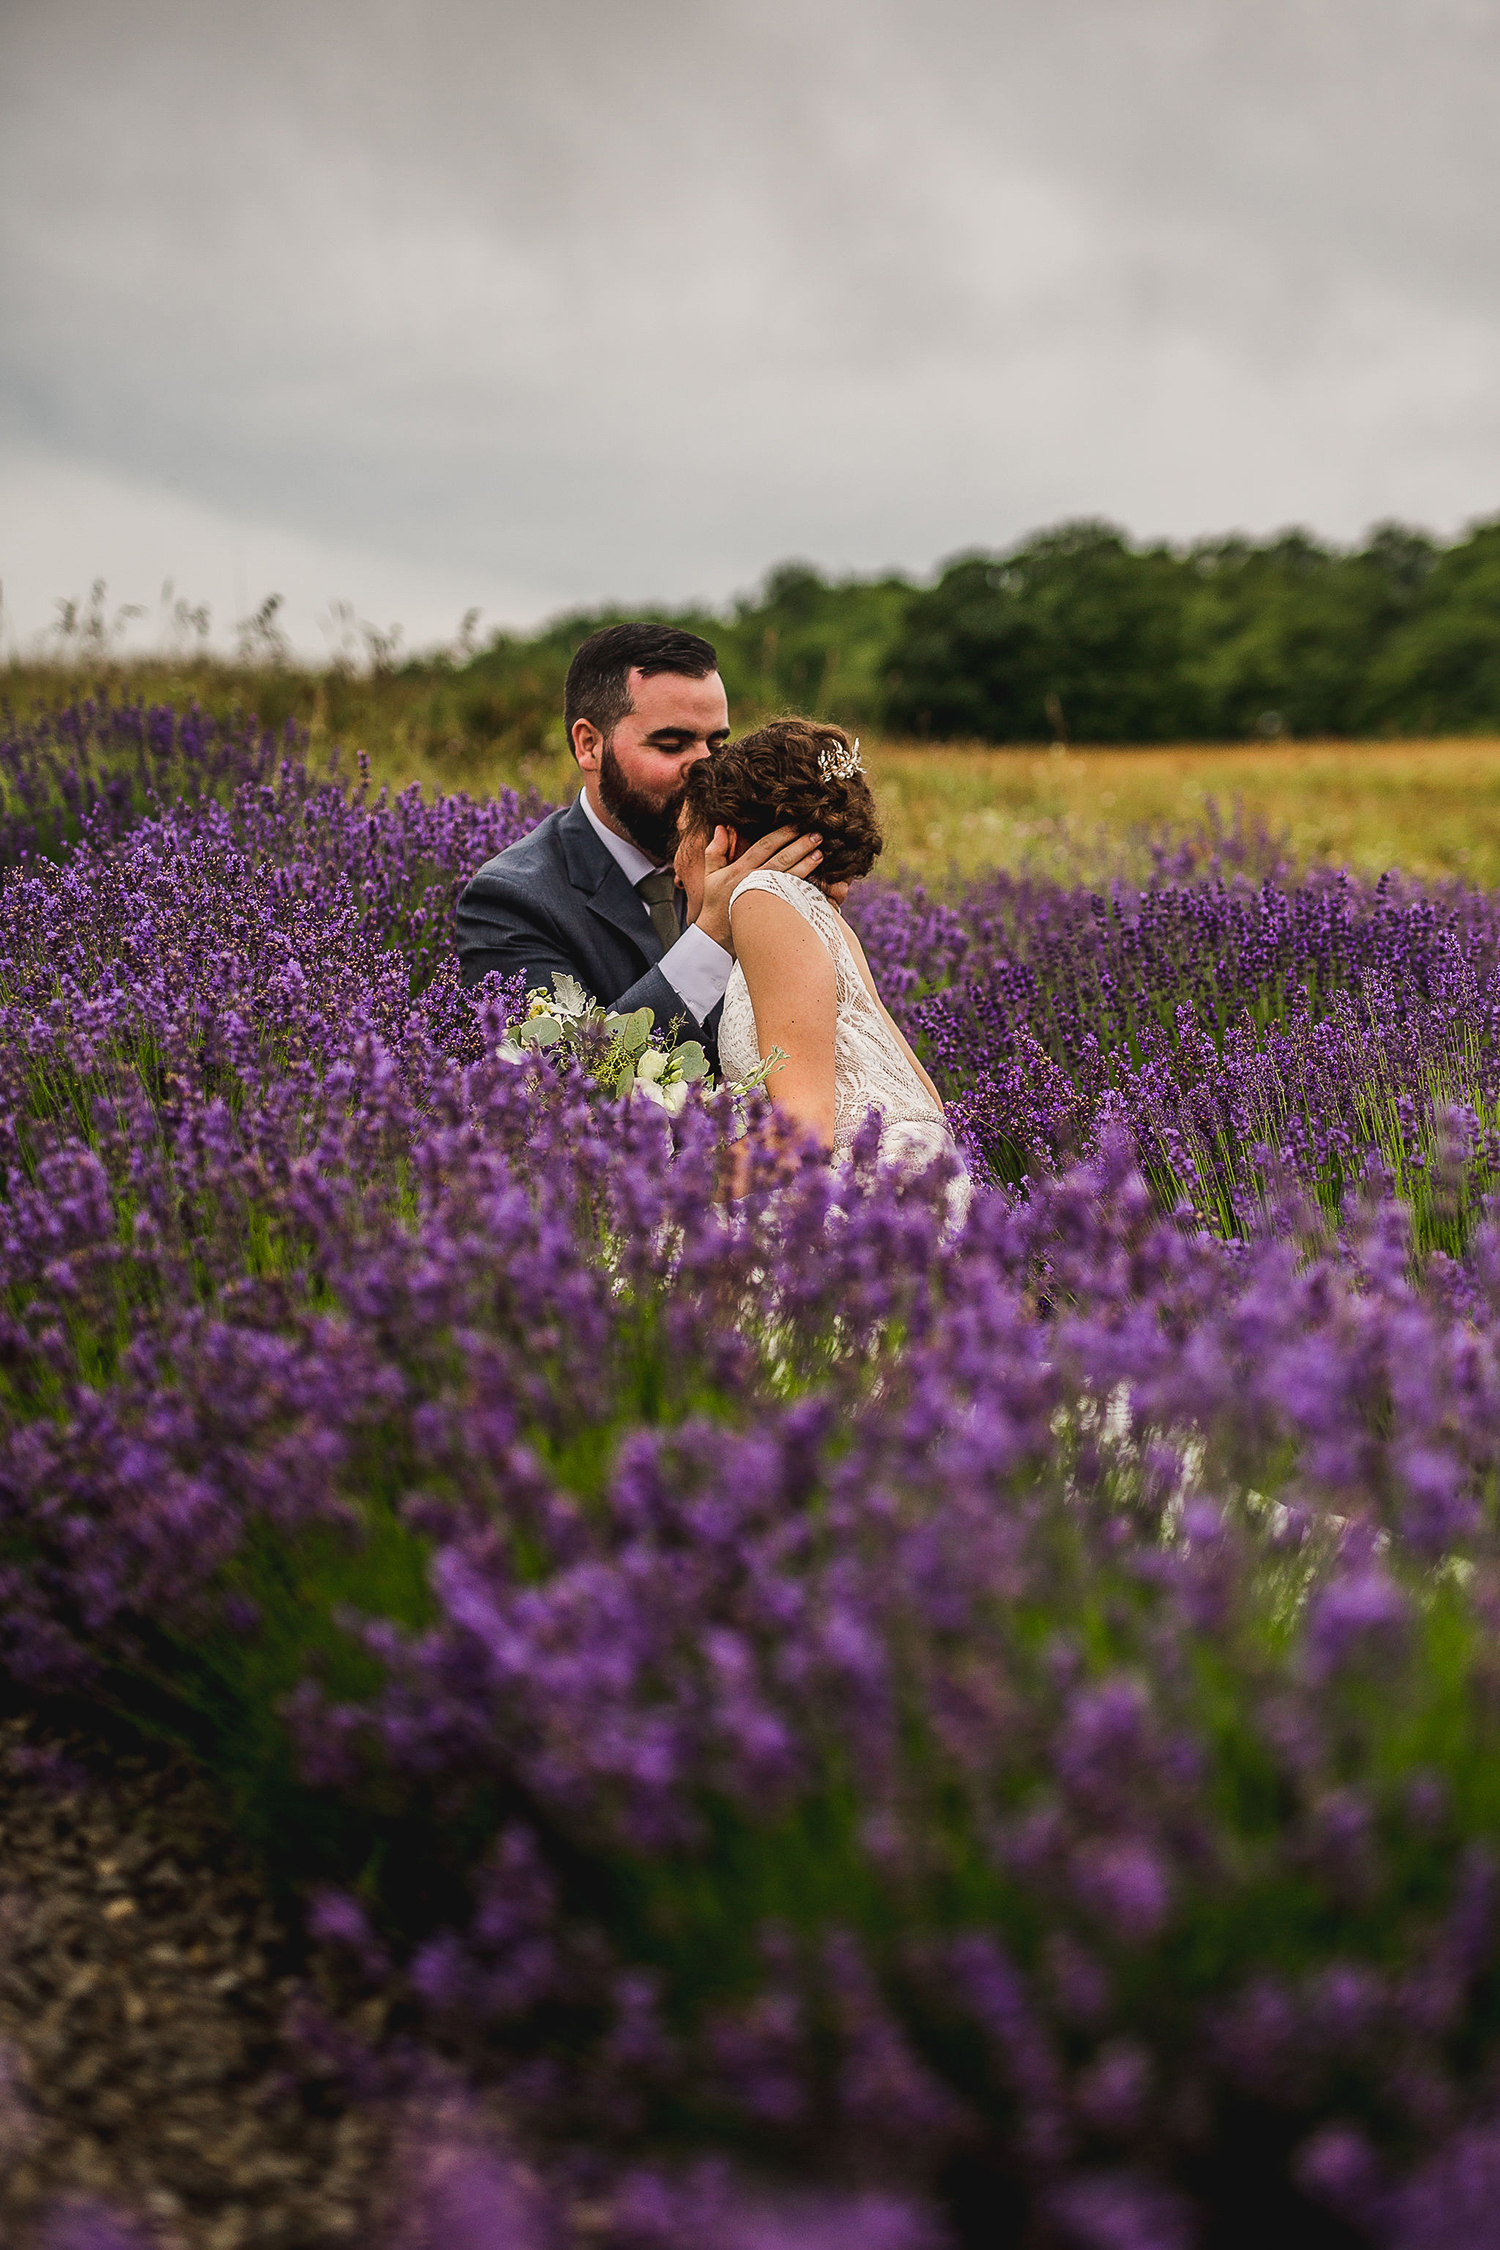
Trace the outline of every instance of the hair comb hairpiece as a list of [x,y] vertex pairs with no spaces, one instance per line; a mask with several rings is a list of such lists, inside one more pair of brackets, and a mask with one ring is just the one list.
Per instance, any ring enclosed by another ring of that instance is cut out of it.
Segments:
[[819,773],[823,779],[845,780],[865,771],[859,754],[860,746],[858,737],[843,743],[825,742],[820,748],[818,760]]

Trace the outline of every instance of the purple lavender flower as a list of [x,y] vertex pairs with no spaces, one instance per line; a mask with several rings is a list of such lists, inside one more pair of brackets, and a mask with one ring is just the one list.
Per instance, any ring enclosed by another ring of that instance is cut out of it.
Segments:
[[1074,1881],[1081,1899],[1100,1919],[1110,1934],[1126,1944],[1138,1944],[1154,1938],[1166,1923],[1171,1906],[1170,1885],[1159,1855],[1142,1839],[1125,1837],[1115,1840],[1090,1840],[1075,1854]]
[[1293,2169],[1296,2182],[1306,2195],[1350,2224],[1362,2229],[1377,2222],[1382,2214],[1384,2182],[1381,2164],[1366,2134],[1347,2124],[1329,2123],[1310,2136],[1296,2154]]
[[677,2177],[659,2171],[643,2172],[627,2181],[618,2199],[609,2236],[610,2250],[698,2250],[711,2243],[715,2250],[945,2250],[948,2235],[935,2211],[902,2197],[880,2192],[768,2194],[722,2164],[709,2162]]
[[364,1979],[374,1984],[389,1971],[391,1957],[375,1936],[366,1910],[353,1896],[323,1886],[314,1891],[305,1914],[309,1936],[326,1945],[341,1950],[355,1963]]
[[1400,1641],[1410,1622],[1410,1607],[1406,1596],[1377,1563],[1356,1566],[1334,1578],[1315,1599],[1309,1619],[1309,1656],[1316,1676],[1325,1678],[1361,1658],[1377,1662],[1381,1653]]
[[488,2141],[474,2121],[440,2113],[420,2135],[413,2128],[398,2138],[390,2193],[396,2209],[389,2250],[552,2250],[562,2237],[559,2218],[535,2173],[514,2156]]
[[1119,2173],[1082,2174],[1048,2194],[1045,2207],[1055,2238],[1071,2250],[1191,2250],[1199,2234],[1194,2212],[1186,2199],[1151,2181]]
[[59,2201],[47,2209],[36,2234],[41,2250],[143,2250],[148,2238],[145,2229],[110,2206],[92,2199],[72,2198]]
[[1383,2233],[1392,2250],[1448,2250],[1460,2243],[1473,2250],[1491,2250],[1500,2243],[1500,2133],[1491,2123],[1466,2127],[1453,2135],[1393,2196]]

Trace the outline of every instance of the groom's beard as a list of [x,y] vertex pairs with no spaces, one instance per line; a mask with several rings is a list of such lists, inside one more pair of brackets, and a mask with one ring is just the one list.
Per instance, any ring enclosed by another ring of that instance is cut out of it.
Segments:
[[605,746],[599,766],[599,795],[604,807],[634,843],[659,867],[672,859],[677,848],[679,815],[686,795],[681,786],[660,806],[630,785],[611,746]]

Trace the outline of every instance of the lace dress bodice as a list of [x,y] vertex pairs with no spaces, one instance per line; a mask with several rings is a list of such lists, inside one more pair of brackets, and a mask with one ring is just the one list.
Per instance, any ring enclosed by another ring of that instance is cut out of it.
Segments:
[[[879,1108],[883,1119],[882,1152],[917,1165],[954,1148],[943,1112],[924,1086],[861,975],[838,912],[819,888],[799,878],[764,870],[751,873],[735,888],[735,899],[748,890],[763,890],[790,903],[821,937],[834,967],[836,995],[834,1157],[842,1159],[871,1108]],[[736,961],[725,993],[718,1042],[722,1073],[728,1081],[743,1080],[758,1066],[761,1056],[752,1003],[743,970]]]

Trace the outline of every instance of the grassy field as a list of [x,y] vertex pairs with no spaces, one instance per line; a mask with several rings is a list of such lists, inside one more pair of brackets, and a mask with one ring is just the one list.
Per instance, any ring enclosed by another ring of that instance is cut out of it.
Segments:
[[1486,887],[1500,886],[1500,739],[1460,741],[1024,751],[884,745],[867,751],[887,827],[890,859],[931,876],[993,864],[1055,866],[1061,873],[1109,861],[1141,826],[1195,821],[1212,799],[1226,815],[1236,802],[1288,837],[1289,855],[1298,862],[1327,860],[1374,872],[1396,864],[1416,874],[1458,875]]
[[[997,864],[1084,875],[1132,861],[1143,829],[1197,821],[1209,799],[1227,816],[1236,803],[1286,838],[1293,861],[1330,860],[1373,872],[1395,864],[1421,875],[1458,875],[1487,887],[1500,887],[1500,738],[1069,750],[939,746],[875,741],[867,728],[864,743],[888,831],[887,870],[905,867],[929,879]],[[272,724],[303,727],[315,754],[334,746],[367,754],[376,782],[481,791],[507,783],[533,784],[550,798],[574,787],[574,769],[562,746],[559,680],[512,681],[498,698],[457,672],[385,676],[203,666],[11,667],[0,676],[0,703],[22,722],[43,708],[98,693],[203,704],[216,711],[255,708]]]
[[[886,871],[904,867],[932,880],[997,864],[1085,876],[1136,858],[1142,830],[1197,822],[1212,800],[1226,817],[1236,803],[1286,838],[1294,862],[1331,861],[1374,872],[1396,865],[1416,874],[1457,875],[1486,887],[1500,887],[1500,740],[1066,750],[1019,750],[871,742],[863,742],[887,833]],[[549,797],[570,794],[577,781],[569,758],[547,752],[475,768],[465,785],[479,788],[523,775]],[[392,780],[430,779],[425,762],[388,757],[379,766]]]

